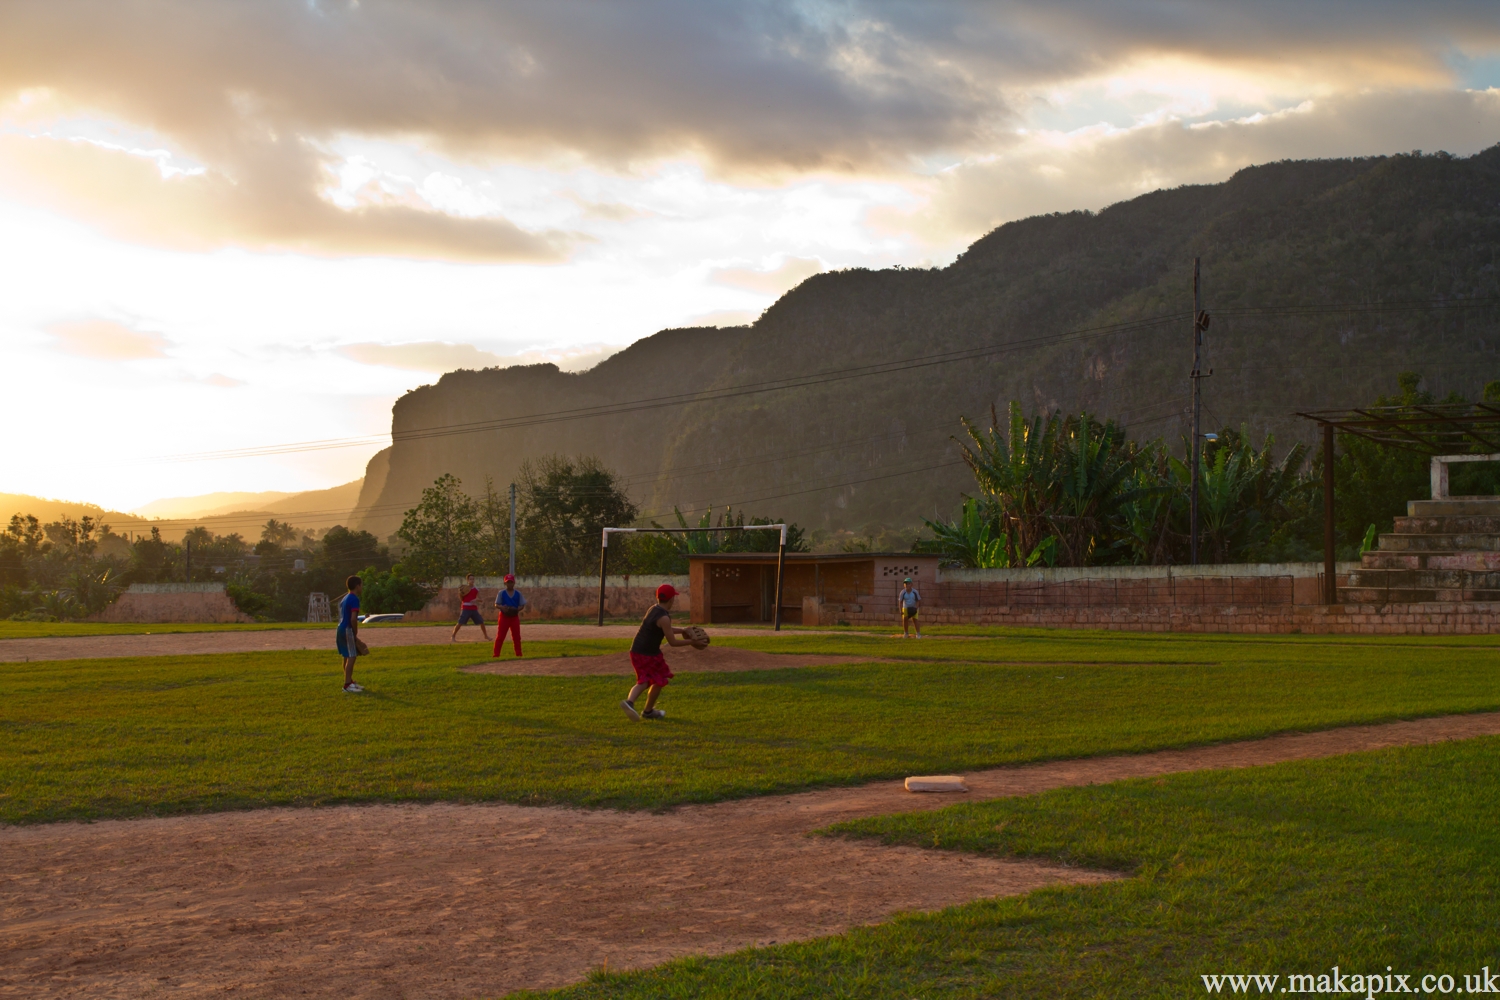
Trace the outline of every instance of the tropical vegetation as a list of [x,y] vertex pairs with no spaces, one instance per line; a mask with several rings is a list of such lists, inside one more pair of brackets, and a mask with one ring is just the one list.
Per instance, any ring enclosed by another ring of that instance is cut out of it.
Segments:
[[[1115,421],[1056,412],[1027,418],[1018,403],[1011,403],[1004,422],[993,411],[987,428],[963,418],[962,456],[974,476],[975,493],[964,496],[954,519],[925,521],[933,536],[918,543],[919,550],[942,553],[952,564],[976,568],[1184,563],[1191,556],[1191,462],[1186,445],[1175,455],[1163,440],[1133,442]],[[1313,560],[1322,556],[1323,458],[1299,442],[1278,456],[1271,434],[1257,444],[1248,429],[1227,427],[1206,437],[1198,459],[1199,560],[1206,563]],[[1354,558],[1404,514],[1407,501],[1429,497],[1428,456],[1341,433],[1335,453],[1336,545],[1340,559]],[[1454,470],[1453,492],[1463,494],[1500,494],[1500,477],[1492,465],[1479,463]],[[1398,376],[1398,394],[1377,397],[1374,406],[1417,405],[1439,401],[1421,388],[1421,375],[1408,371]],[[1486,402],[1500,401],[1500,382],[1492,382],[1483,390]],[[1442,402],[1466,402],[1451,393]]]

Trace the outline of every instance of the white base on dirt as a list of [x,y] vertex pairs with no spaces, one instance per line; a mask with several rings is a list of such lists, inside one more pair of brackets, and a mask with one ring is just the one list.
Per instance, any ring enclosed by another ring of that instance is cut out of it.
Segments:
[[968,790],[961,776],[951,775],[939,776],[916,776],[905,778],[905,789],[909,792],[967,792]]

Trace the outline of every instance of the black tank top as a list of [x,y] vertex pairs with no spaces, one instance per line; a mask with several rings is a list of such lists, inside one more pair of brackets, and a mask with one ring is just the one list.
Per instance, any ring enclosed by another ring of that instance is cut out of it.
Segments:
[[659,619],[671,613],[657,603],[645,615],[631,648],[632,653],[647,655],[660,655],[660,647],[665,638],[662,628],[658,623]]

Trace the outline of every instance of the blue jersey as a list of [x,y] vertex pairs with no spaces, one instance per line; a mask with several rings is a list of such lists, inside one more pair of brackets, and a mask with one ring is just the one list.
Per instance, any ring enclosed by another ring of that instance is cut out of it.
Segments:
[[502,588],[497,594],[495,606],[500,609],[502,614],[509,616],[518,615],[524,600],[521,593],[518,589],[512,592]]
[[345,595],[339,603],[340,615],[338,626],[340,630],[348,628],[354,621],[360,607],[360,600],[358,595],[351,592]]

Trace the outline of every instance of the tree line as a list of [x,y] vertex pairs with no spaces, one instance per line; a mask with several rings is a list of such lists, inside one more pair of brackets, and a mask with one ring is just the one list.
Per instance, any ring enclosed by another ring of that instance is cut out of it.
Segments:
[[252,545],[239,532],[217,535],[200,525],[187,531],[181,541],[165,541],[156,526],[145,536],[131,540],[113,531],[111,526],[87,516],[77,520],[67,517],[43,524],[33,515],[17,513],[0,535],[0,617],[16,620],[55,621],[83,619],[103,611],[131,583],[223,582],[239,609],[260,620],[296,621],[305,618],[310,592],[339,594],[348,575],[358,573],[368,578],[365,604],[368,609],[402,611],[421,606],[431,594],[429,590],[402,574],[387,549],[372,534],[338,525],[317,536],[271,518],[262,529],[260,540]]
[[[963,458],[975,477],[975,492],[964,496],[957,516],[947,521],[925,521],[933,536],[917,543],[917,550],[944,554],[951,564],[978,568],[1186,563],[1190,557],[1190,465],[1187,446],[1175,456],[1163,440],[1133,442],[1119,424],[1083,413],[1027,416],[1012,402],[1003,421],[994,412],[988,428],[963,418]],[[1272,435],[1257,445],[1247,430],[1225,427],[1204,444],[1199,461],[1199,533],[1201,563],[1318,561],[1323,553],[1323,456],[1298,443],[1277,457]],[[1429,458],[1425,455],[1342,433],[1336,439],[1334,473],[1336,504],[1335,542],[1338,558],[1353,559],[1405,512],[1407,501],[1430,496]],[[1396,394],[1377,396],[1374,406],[1468,402],[1453,392],[1441,400],[1422,387],[1419,373],[1399,374]],[[1452,491],[1457,494],[1500,494],[1500,474],[1481,463],[1453,469]],[[1500,380],[1485,386],[1484,401],[1500,403]]]
[[[620,477],[596,457],[555,454],[523,462],[516,479],[516,572],[528,575],[587,575],[598,571],[602,528],[638,525],[640,508],[629,496]],[[434,585],[449,575],[503,575],[510,563],[510,497],[487,478],[482,491],[469,495],[458,477],[446,473],[425,489],[417,506],[407,511],[395,537],[406,545],[400,561],[403,572]],[[676,510],[674,527],[693,530],[671,535],[646,534],[623,536],[611,542],[611,572],[643,574],[685,574],[690,554],[720,551],[774,551],[780,542],[777,532],[724,532],[723,527],[778,523],[767,517],[746,518],[744,511],[709,509],[693,526]],[[791,527],[787,547],[794,552],[808,550],[802,529]]]

